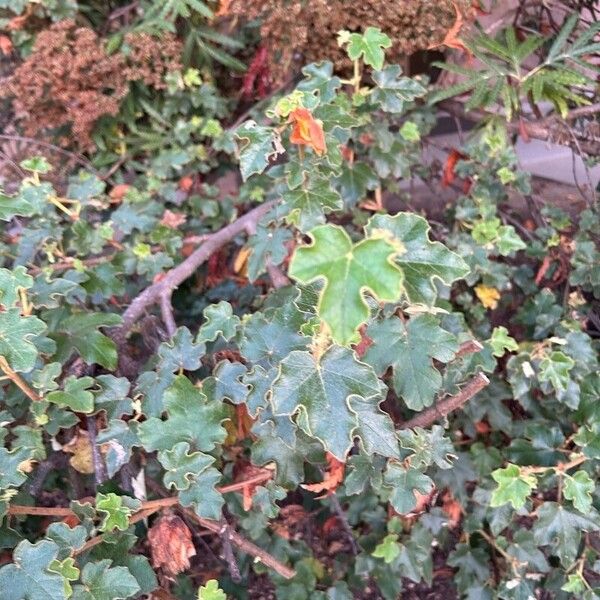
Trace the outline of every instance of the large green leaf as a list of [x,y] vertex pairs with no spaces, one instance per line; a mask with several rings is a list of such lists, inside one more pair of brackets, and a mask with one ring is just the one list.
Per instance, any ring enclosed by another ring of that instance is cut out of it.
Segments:
[[297,415],[298,422],[307,434],[320,440],[328,451],[343,461],[355,435],[361,438],[368,450],[387,456],[398,456],[398,443],[392,438],[393,426],[389,417],[378,408],[383,396],[383,386],[369,366],[357,360],[351,350],[338,346],[331,346],[318,361],[308,352],[294,351],[281,362],[278,375],[272,386],[272,401],[274,413],[280,415]]
[[47,400],[62,407],[67,407],[76,412],[91,413],[94,409],[94,398],[93,393],[87,390],[94,384],[94,379],[88,376],[79,378],[70,375],[65,381],[63,390],[59,390],[51,392],[47,395]]
[[124,600],[137,594],[141,590],[136,580],[127,568],[122,566],[111,567],[111,560],[106,559],[96,562],[89,562],[84,566],[81,576],[82,585],[74,585],[72,600]]
[[46,539],[34,545],[24,539],[16,548],[13,554],[13,563],[0,568],[0,597],[4,600],[66,600],[64,577],[47,569],[58,556],[59,548],[55,542]]
[[373,345],[368,348],[364,360],[373,367],[378,374],[383,374],[391,366],[393,370],[393,388],[400,395],[411,410],[418,410],[431,405],[442,384],[442,376],[433,363],[433,359],[442,362],[449,362],[454,356],[458,348],[458,342],[455,336],[440,327],[437,318],[429,314],[423,314],[412,317],[407,323],[395,317],[370,325],[367,331],[368,336],[373,340]]
[[401,267],[404,274],[404,287],[409,300],[414,303],[433,304],[436,298],[436,289],[433,280],[438,279],[447,285],[451,285],[456,280],[466,276],[469,272],[469,268],[462,258],[439,242],[432,242],[429,238],[429,225],[424,218],[412,213],[401,212],[393,216],[385,215],[375,215],[369,222],[367,226],[367,233],[372,234],[378,230],[383,230],[389,233],[404,246],[404,251],[397,254],[395,258],[396,263]]
[[39,319],[33,316],[27,317],[22,317],[18,308],[11,308],[4,312],[0,312],[0,356],[4,357],[13,370],[19,372],[28,372],[32,370],[38,355],[38,351],[30,339],[39,335],[46,329],[46,325]]
[[495,508],[509,502],[515,510],[521,508],[537,485],[537,480],[535,476],[524,471],[516,465],[512,464],[508,464],[505,468],[498,469],[492,473],[492,478],[499,484],[492,494],[490,505]]
[[324,280],[324,285],[319,295],[318,314],[327,325],[334,340],[342,344],[348,344],[360,340],[357,331],[360,325],[368,319],[369,311],[364,295],[367,290],[378,300],[391,302],[399,299],[402,289],[402,271],[392,263],[398,248],[382,237],[371,237],[354,244],[344,229],[338,226],[324,225],[314,229],[309,233],[313,240],[311,245],[297,248],[290,265],[289,274],[295,279],[303,283],[308,283],[318,280]]

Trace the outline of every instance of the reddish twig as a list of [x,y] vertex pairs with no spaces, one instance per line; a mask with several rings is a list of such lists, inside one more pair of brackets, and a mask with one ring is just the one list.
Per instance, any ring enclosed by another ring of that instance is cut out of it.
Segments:
[[22,379],[20,375],[11,368],[4,356],[0,356],[0,370],[4,372],[7,377],[27,396],[33,401],[39,401],[43,399]]
[[409,429],[417,427],[425,428],[429,427],[438,420],[461,407],[475,395],[484,388],[491,382],[486,375],[480,372],[471,379],[461,390],[458,394],[451,396],[440,401],[433,406],[423,411],[401,425],[400,429]]

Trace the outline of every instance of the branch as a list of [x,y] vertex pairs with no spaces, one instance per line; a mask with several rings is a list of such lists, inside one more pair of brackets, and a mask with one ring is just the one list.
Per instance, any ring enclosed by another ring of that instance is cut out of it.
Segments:
[[43,399],[33,390],[29,386],[21,377],[20,375],[11,368],[4,356],[0,356],[0,370],[4,372],[7,377],[27,396],[33,401],[39,401]]
[[134,324],[143,314],[148,307],[157,303],[164,297],[168,295],[195,272],[213,253],[236,237],[240,233],[251,230],[266,213],[275,205],[275,200],[258,206],[222,229],[206,237],[204,243],[200,246],[187,258],[181,263],[169,271],[161,281],[151,285],[134,298],[130,305],[123,315],[123,323],[112,335],[123,341],[129,331]]
[[[524,131],[529,137],[544,141],[560,143],[556,140],[557,122],[552,117],[537,121],[507,122],[506,127],[509,132],[518,134]],[[455,100],[444,100],[438,103],[438,107],[447,113],[465,120],[476,123],[499,115],[483,110],[473,110],[467,111],[463,103]],[[571,111],[564,117],[564,121],[571,121],[586,116],[591,116],[600,113],[600,103],[578,108]],[[594,157],[600,152],[600,143],[592,141],[581,140],[578,146],[563,140],[562,144],[583,152]]]
[[400,429],[411,429],[417,427],[427,428],[437,421],[437,420],[458,409],[484,388],[491,382],[486,375],[480,372],[471,379],[455,396],[451,396],[440,401],[433,406],[423,411],[401,425]]

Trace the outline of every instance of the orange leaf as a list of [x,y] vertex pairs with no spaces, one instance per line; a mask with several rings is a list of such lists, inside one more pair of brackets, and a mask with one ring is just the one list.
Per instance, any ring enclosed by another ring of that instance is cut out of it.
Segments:
[[326,153],[326,148],[323,128],[321,120],[316,120],[308,110],[304,108],[297,108],[290,113],[288,122],[294,124],[290,137],[290,141],[295,144],[309,146],[319,155]]
[[345,468],[345,463],[338,461],[334,455],[327,453],[328,468],[325,474],[322,482],[313,484],[302,484],[302,487],[307,490],[316,493],[325,492],[324,497],[332,494],[343,481]]
[[4,55],[8,55],[12,53],[13,49],[13,45],[11,40],[8,36],[4,35],[0,35],[0,52]]
[[[239,463],[234,466],[234,472],[235,474],[234,483],[240,482],[240,483],[258,476],[265,475],[271,476],[271,472],[265,468],[258,467],[248,462],[244,462],[239,467]],[[249,511],[252,506],[252,499],[257,487],[265,484],[265,480],[261,483],[250,483],[243,486],[241,490],[242,492],[243,506],[244,510]]]
[[458,36],[463,25],[464,21],[462,14],[456,2],[452,0],[452,4],[456,13],[456,18],[454,23],[450,29],[447,32],[441,43],[435,43],[429,46],[429,49],[433,49],[443,45],[449,48],[453,48],[461,50],[467,50],[462,40]]
[[161,568],[167,577],[171,578],[189,568],[190,564],[189,559],[197,553],[192,541],[192,534],[187,526],[180,517],[169,513],[164,513],[148,531],[152,563],[155,568]]
[[447,187],[453,183],[456,177],[455,172],[455,168],[458,161],[467,157],[456,149],[452,149],[449,153],[443,168],[442,185],[443,187]]
[[127,184],[119,184],[114,186],[111,191],[109,195],[111,202],[116,204],[121,202],[126,194],[131,187]]
[[447,491],[444,495],[442,501],[442,510],[449,516],[448,525],[451,530],[459,525],[463,510],[461,504],[455,499],[450,491]]
[[218,11],[215,14],[216,17],[226,16],[229,14],[230,10],[231,0],[220,0]]
[[179,189],[180,189],[186,193],[190,191],[192,187],[194,182],[193,177],[192,177],[188,175],[181,178],[178,185]]
[[186,215],[182,213],[177,213],[170,210],[166,209],[160,221],[160,224],[173,229],[177,229],[181,225],[183,225],[186,221]]

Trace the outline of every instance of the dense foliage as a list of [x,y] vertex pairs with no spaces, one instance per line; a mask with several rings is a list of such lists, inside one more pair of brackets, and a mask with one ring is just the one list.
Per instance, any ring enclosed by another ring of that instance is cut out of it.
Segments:
[[[22,23],[13,39],[24,59],[10,81],[18,126],[58,141],[14,165],[19,185],[0,194],[0,437],[0,559],[0,600],[168,598],[243,598],[326,599],[426,597],[432,586],[466,599],[597,598],[600,591],[600,499],[597,486],[600,451],[600,208],[590,187],[580,213],[534,200],[530,175],[520,170],[511,138],[512,118],[523,119],[526,104],[550,101],[568,121],[570,109],[591,103],[598,24],[583,27],[575,15],[551,38],[540,33],[519,41],[511,26],[494,38],[482,34],[463,45],[484,64],[476,79],[467,67],[443,65],[468,78],[452,88],[435,90],[426,76],[410,77],[385,58],[393,40],[378,27],[340,31],[336,40],[352,69],[338,71],[330,60],[307,64],[294,84],[241,111],[219,79],[219,69],[242,68],[232,52],[243,45],[210,25],[214,7],[201,0],[142,2],[146,10],[109,35],[101,54],[92,53],[105,7],[90,2],[85,26],[76,25],[77,2],[23,2],[9,2],[13,15],[58,21],[36,37]],[[440,180],[438,166],[422,161],[425,143],[437,124],[437,103],[465,90],[472,91],[467,108],[488,108],[501,98],[505,109],[450,152]],[[418,179],[457,192],[429,221],[413,205],[411,189],[402,182]],[[84,164],[62,181],[52,163],[56,148]],[[40,122],[30,119],[44,106],[52,108]],[[257,33],[246,22],[240,40]],[[112,89],[96,79],[112,74]],[[529,201],[515,211],[514,197]],[[33,93],[19,98],[20,85]]]

